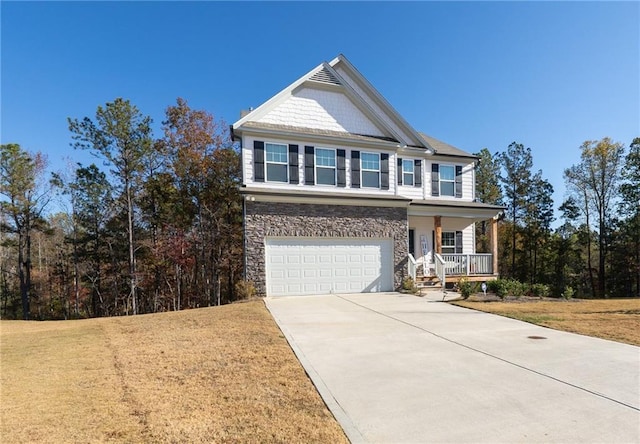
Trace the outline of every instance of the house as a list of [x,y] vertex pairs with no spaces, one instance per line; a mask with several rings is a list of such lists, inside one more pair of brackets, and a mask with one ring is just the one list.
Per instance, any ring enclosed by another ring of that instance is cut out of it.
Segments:
[[[231,126],[232,138],[241,143],[244,205],[244,247],[245,277],[255,284],[258,294],[270,296],[391,291],[400,287],[404,277],[443,283],[466,276],[470,279],[487,280],[494,278],[497,272],[496,218],[503,208],[476,202],[474,194],[477,157],[417,131],[407,123],[342,54],[331,61],[322,63],[257,108],[247,113]],[[492,235],[492,251],[481,254],[475,251],[475,222],[488,221]]]

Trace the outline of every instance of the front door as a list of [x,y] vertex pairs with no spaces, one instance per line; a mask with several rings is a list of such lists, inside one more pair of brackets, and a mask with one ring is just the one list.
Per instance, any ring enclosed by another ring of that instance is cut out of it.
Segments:
[[415,259],[415,230],[413,229],[409,229],[408,236],[409,248],[409,252]]

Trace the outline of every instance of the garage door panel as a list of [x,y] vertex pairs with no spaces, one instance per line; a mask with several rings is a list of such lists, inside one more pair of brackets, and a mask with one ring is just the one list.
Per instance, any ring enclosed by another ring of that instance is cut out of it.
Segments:
[[290,279],[299,279],[301,276],[301,270],[300,270],[296,268],[289,268],[286,273],[287,278]]
[[291,255],[286,258],[283,263],[285,262],[289,264],[299,264],[300,262],[300,257],[297,255]]
[[281,279],[285,277],[285,270],[279,270],[275,269],[271,274],[271,277],[275,279]]
[[348,276],[347,269],[345,268],[336,268],[335,271],[334,276],[337,278],[344,278]]
[[378,275],[377,271],[373,269],[365,269],[363,274],[365,278],[366,277],[374,277]]
[[392,239],[308,238],[288,238],[266,239],[267,296],[341,293],[371,291],[388,291],[392,289],[393,272],[392,259]]

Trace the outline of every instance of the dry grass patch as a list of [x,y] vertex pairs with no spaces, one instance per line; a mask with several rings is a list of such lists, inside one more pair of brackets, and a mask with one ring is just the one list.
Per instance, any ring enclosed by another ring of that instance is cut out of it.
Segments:
[[35,322],[3,321],[0,325],[0,337],[2,346],[0,434],[3,443],[20,442],[347,442],[343,432],[322,401],[262,302],[255,301],[221,307],[133,317],[59,322]]
[[576,300],[537,300],[498,302],[483,302],[472,298],[466,301],[456,301],[456,305],[505,316],[551,328],[640,346],[640,299]]

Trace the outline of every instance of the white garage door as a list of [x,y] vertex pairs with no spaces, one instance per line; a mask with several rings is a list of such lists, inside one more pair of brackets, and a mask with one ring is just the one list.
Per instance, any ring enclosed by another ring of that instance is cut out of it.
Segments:
[[392,243],[390,239],[306,238],[290,238],[266,239],[266,280],[268,296],[302,295],[391,291],[393,286]]

